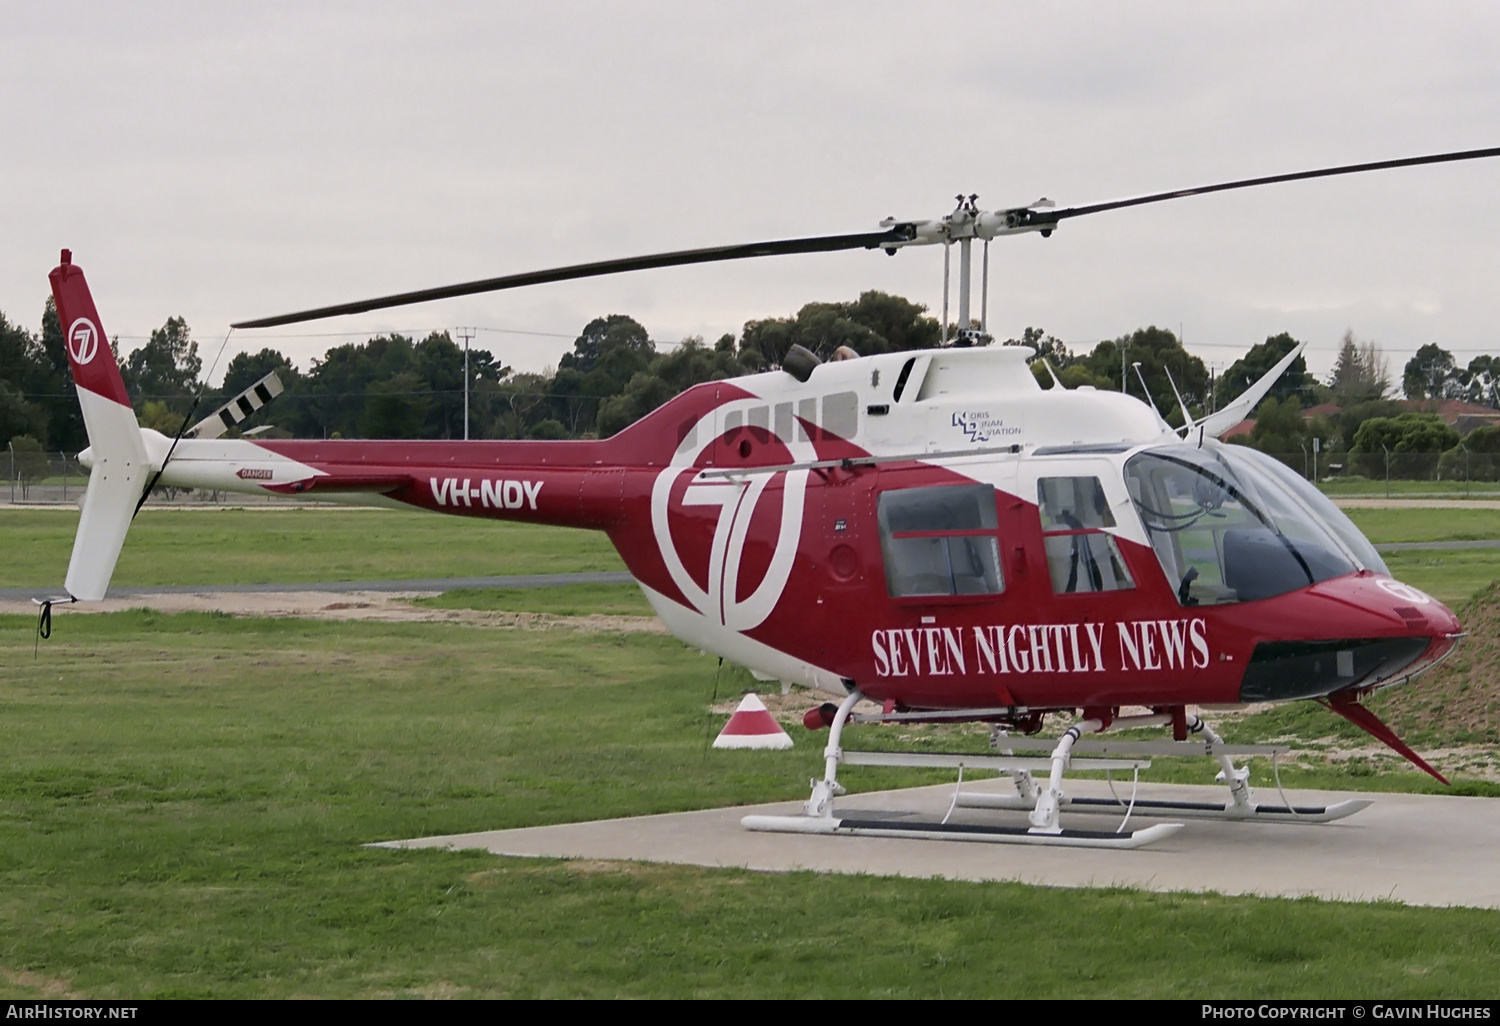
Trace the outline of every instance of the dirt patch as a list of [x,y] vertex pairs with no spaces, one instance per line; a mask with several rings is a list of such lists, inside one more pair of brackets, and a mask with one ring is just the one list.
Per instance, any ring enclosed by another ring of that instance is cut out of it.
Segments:
[[1495,582],[1472,598],[1457,614],[1467,636],[1449,659],[1411,685],[1384,692],[1371,701],[1371,706],[1398,731],[1448,733],[1470,740],[1500,743],[1500,582]]
[[[404,622],[445,622],[487,627],[540,631],[566,629],[598,633],[667,633],[665,626],[655,617],[594,614],[575,616],[525,612],[437,609],[414,606],[409,599],[438,594],[434,592],[215,592],[207,590],[203,592],[138,596],[54,607],[54,617],[145,608],[165,613],[216,612],[234,616],[263,617],[291,617],[326,620]],[[37,607],[30,602],[0,601],[0,613],[36,616]]]
[[70,984],[65,980],[49,978],[35,973],[12,970],[0,965],[0,980],[14,987],[30,990],[45,998],[76,999],[81,996],[71,990]]

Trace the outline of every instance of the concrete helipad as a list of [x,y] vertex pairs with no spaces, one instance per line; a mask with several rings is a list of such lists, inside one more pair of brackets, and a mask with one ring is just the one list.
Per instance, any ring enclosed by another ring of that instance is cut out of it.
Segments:
[[[1372,797],[1376,804],[1346,820],[1320,825],[1188,821],[1185,829],[1157,845],[1133,851],[1051,848],[950,841],[755,833],[744,830],[739,821],[747,814],[792,815],[801,810],[798,802],[385,842],[381,846],[488,850],[498,855],[647,861],[770,871],[810,871],[981,880],[1005,880],[1064,887],[1113,886],[1293,897],[1309,895],[1338,900],[1392,900],[1415,905],[1452,905],[1500,908],[1500,799],[1388,794],[1368,795],[1288,790],[1288,797],[1297,805],[1330,804],[1351,797]],[[837,802],[837,815],[940,819],[950,806],[951,785],[848,796]],[[1148,797],[1195,801],[1222,801],[1226,792],[1216,787],[1152,785]],[[958,809],[951,822],[1023,824],[1020,814]],[[1119,818],[1064,814],[1064,826],[1113,830]],[[1107,796],[1107,786],[1101,781],[1073,781],[1068,792],[1081,796]],[[1009,790],[1009,781],[991,780],[965,785],[965,791]],[[1257,795],[1263,803],[1280,804],[1272,789]],[[1133,818],[1131,826],[1167,820]]]

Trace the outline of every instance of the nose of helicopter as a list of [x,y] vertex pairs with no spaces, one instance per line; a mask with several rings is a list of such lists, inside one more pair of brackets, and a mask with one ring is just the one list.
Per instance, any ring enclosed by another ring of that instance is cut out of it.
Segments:
[[1316,611],[1305,609],[1303,613],[1315,616],[1320,637],[1308,640],[1263,642],[1256,647],[1241,683],[1241,701],[1278,701],[1319,697],[1350,688],[1365,689],[1398,684],[1431,667],[1452,651],[1463,629],[1450,609],[1420,590],[1384,575],[1366,571],[1321,582],[1307,589],[1308,596],[1321,600]]

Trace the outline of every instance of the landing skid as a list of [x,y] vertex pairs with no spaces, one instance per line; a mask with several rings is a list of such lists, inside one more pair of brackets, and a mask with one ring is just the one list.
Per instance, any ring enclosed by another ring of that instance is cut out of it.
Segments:
[[742,819],[742,827],[753,831],[959,841],[1116,849],[1133,849],[1157,842],[1181,830],[1183,823],[1164,823],[1126,833],[1064,829],[1054,833],[1042,833],[1019,827],[826,817],[792,816],[747,816]]
[[[1353,799],[1329,806],[1292,806],[1282,793],[1283,805],[1259,805],[1249,784],[1249,769],[1236,767],[1231,757],[1287,754],[1280,746],[1229,746],[1196,715],[1184,717],[1183,712],[1120,717],[1105,712],[1072,725],[1056,742],[1007,737],[999,727],[992,728],[990,753],[938,753],[843,751],[842,732],[849,722],[892,722],[938,718],[951,721],[962,718],[950,713],[901,713],[852,718],[853,708],[863,695],[855,688],[844,700],[831,721],[823,779],[812,781],[812,793],[799,816],[746,816],[741,825],[748,830],[823,835],[843,835],[1133,850],[1163,840],[1184,828],[1176,821],[1126,831],[1132,817],[1314,824],[1347,818],[1372,804],[1368,799]],[[840,764],[946,768],[958,770],[958,782],[947,814],[937,823],[834,814],[834,798],[845,793],[836,778]],[[1063,775],[1076,754],[1087,756],[1073,768],[1080,770],[1136,772],[1150,766],[1148,755],[1195,755],[1216,760],[1222,768],[1217,778],[1228,786],[1230,800],[1224,803],[1138,799],[1133,783],[1129,800],[1066,796],[1062,788]],[[1110,729],[1174,726],[1180,733],[1200,736],[1197,741],[1147,742],[1082,737]],[[1030,827],[950,823],[953,812],[959,808],[1026,811]],[[1017,794],[963,793],[964,769],[987,769],[1010,774]],[[1113,832],[1063,829],[1059,817],[1064,812],[1119,815],[1122,821]],[[1037,751],[1053,747],[1047,758],[1016,756],[1017,751]],[[1038,771],[1048,771],[1045,789],[1032,775]]]
[[[1146,800],[1126,801],[1109,798],[1065,797],[1060,802],[1061,810],[1084,814],[1124,815],[1129,810],[1138,816],[1249,822],[1269,822],[1315,824],[1335,821],[1354,815],[1374,803],[1368,799],[1351,799],[1329,806],[1300,806],[1268,805],[1238,806],[1233,801],[1222,803]],[[1030,812],[1034,804],[1017,795],[1000,795],[969,792],[958,794],[956,807]]]

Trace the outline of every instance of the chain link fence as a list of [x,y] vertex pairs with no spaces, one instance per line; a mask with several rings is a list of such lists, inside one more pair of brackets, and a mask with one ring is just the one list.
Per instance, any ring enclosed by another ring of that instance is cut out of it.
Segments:
[[1500,497],[1500,454],[1467,451],[1462,445],[1443,452],[1415,452],[1383,451],[1373,453],[1327,452],[1270,453],[1273,457],[1332,495],[1372,494],[1393,497],[1409,496]]

